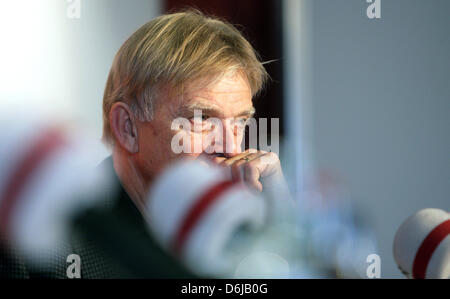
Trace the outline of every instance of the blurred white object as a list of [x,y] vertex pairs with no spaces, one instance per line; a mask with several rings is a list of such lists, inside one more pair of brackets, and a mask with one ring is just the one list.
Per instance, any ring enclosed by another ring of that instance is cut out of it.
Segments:
[[97,163],[91,154],[95,152],[96,144],[89,142],[77,132],[68,130],[66,126],[61,123],[50,120],[44,115],[27,113],[13,113],[1,116],[0,127],[6,128],[0,132],[0,231],[3,238],[7,240],[32,263],[45,264],[68,241],[69,226],[72,215],[85,208],[95,203],[99,193],[109,187],[107,183],[109,177],[94,170]]
[[264,199],[251,191],[240,182],[231,181],[229,175],[224,168],[214,165],[206,165],[198,161],[183,161],[177,163],[165,171],[155,184],[151,191],[147,206],[147,216],[150,229],[163,246],[176,254],[195,272],[206,275],[226,275],[232,271],[233,263],[232,258],[227,258],[226,249],[228,243],[243,226],[251,230],[262,227],[265,221],[267,207]]
[[396,233],[393,248],[394,258],[400,269],[408,278],[450,278],[450,214],[443,210],[428,208],[419,211],[405,220]]
[[269,277],[283,279],[289,278],[290,270],[289,263],[281,256],[275,253],[262,251],[252,253],[244,258],[239,264],[236,269],[235,273],[234,278],[239,279],[246,279],[250,278],[255,279],[263,279]]

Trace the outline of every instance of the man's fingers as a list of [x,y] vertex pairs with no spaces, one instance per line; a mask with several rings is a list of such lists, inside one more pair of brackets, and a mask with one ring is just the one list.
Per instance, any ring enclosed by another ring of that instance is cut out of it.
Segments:
[[231,169],[232,177],[234,180],[242,180],[243,178],[243,171],[241,166],[245,164],[246,162],[245,160],[241,159],[236,161],[231,165]]
[[224,157],[215,157],[211,160],[215,163],[220,164],[227,159]]
[[242,153],[230,158],[226,159],[226,161],[224,163],[225,165],[230,166],[242,160],[245,162],[249,162],[263,155],[268,152],[263,151],[259,151],[254,149],[248,149]]
[[221,165],[227,166],[231,168],[231,173],[234,180],[244,180],[245,183],[259,191],[262,191],[263,186],[260,180],[261,178],[275,174],[279,171],[279,161],[278,157],[275,153],[264,151],[258,151],[254,149],[250,149],[231,158],[222,160]]
[[256,152],[247,150],[247,151],[237,156],[233,157],[235,159],[229,159],[221,165],[226,165],[231,167],[231,171],[233,179],[238,180],[244,179],[243,178],[243,170],[242,166],[260,156],[261,154],[260,152]]
[[223,163],[225,165],[230,166],[235,162],[249,155],[250,153],[247,151],[244,152],[230,158],[226,159]]
[[244,180],[247,184],[256,189],[256,190],[261,192],[264,189],[260,181],[259,183],[260,173],[260,172],[258,168],[252,163],[248,163],[244,165]]

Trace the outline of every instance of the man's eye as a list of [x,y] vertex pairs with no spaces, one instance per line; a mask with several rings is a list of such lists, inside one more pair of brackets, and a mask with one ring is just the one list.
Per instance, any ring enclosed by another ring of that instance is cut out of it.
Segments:
[[191,118],[191,121],[196,122],[201,122],[205,121],[209,119],[209,116],[205,115],[201,115],[203,116],[196,116]]
[[249,119],[246,118],[237,118],[235,122],[237,126],[242,127],[246,125],[247,124],[247,120]]

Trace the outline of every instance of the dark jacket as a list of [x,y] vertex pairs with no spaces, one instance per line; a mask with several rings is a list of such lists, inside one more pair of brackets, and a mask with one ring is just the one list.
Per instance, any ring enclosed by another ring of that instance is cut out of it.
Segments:
[[0,247],[0,278],[31,278],[35,277],[56,278],[67,278],[66,270],[70,263],[66,262],[68,254],[79,254],[80,260],[81,278],[194,278],[193,274],[184,268],[182,264],[159,246],[148,231],[146,222],[139,211],[123,188],[114,170],[111,157],[101,163],[100,167],[104,167],[111,176],[114,188],[101,192],[104,198],[99,200],[102,204],[82,212],[75,216],[72,222],[72,230],[70,235],[71,243],[56,252],[50,266],[45,268],[30,268],[20,256],[4,243]]

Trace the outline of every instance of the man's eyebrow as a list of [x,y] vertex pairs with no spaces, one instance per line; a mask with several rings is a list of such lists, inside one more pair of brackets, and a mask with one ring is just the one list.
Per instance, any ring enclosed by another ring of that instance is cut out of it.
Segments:
[[[194,113],[195,110],[201,110],[203,114],[204,113],[210,114],[218,116],[222,114],[222,110],[217,107],[213,105],[209,105],[204,103],[194,103],[190,104],[184,105],[180,108],[179,114],[190,114]],[[252,107],[251,108],[243,110],[236,115],[236,117],[246,116],[248,117],[252,117],[255,113],[255,109],[256,108]]]
[[185,105],[187,106],[182,107],[182,109],[187,111],[192,112],[195,110],[210,111],[220,113],[221,110],[216,107],[215,106],[203,103],[193,103],[189,104]]
[[193,115],[196,110],[200,110],[203,114],[209,114],[217,116],[221,115],[221,110],[214,106],[206,104],[198,103],[194,103],[190,104],[186,104],[181,106],[178,110],[178,115],[181,116],[185,117],[189,117],[193,116]]
[[238,117],[241,116],[246,116],[250,118],[253,117],[256,111],[254,107],[251,107],[251,108],[244,110],[237,115]]

